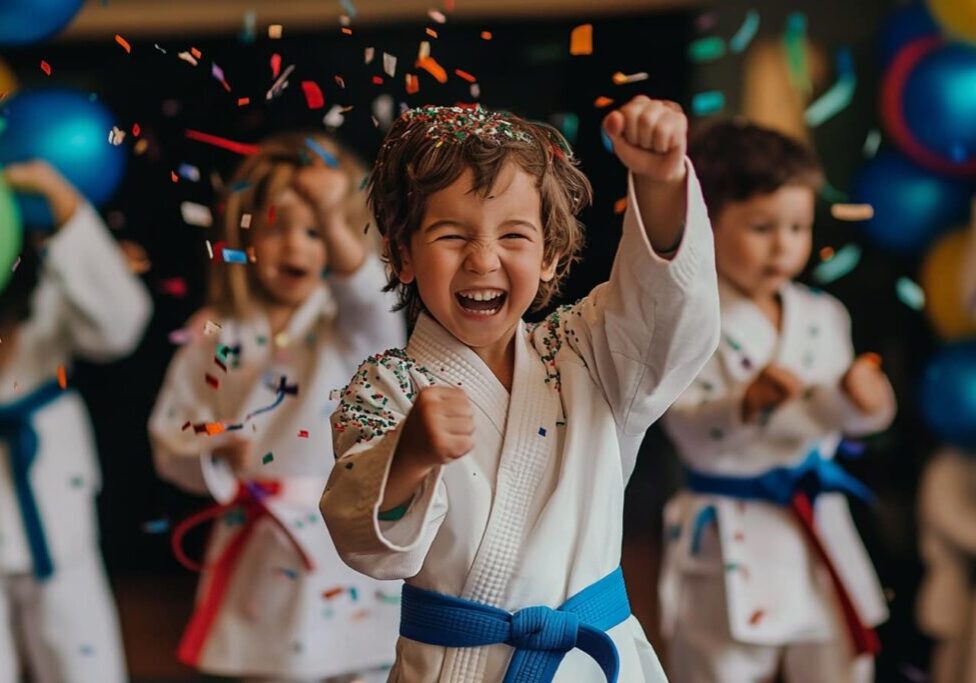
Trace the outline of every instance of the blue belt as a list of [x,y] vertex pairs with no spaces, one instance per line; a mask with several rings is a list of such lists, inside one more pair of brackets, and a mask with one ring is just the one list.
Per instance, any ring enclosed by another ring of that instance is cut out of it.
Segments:
[[30,481],[30,470],[37,454],[39,439],[32,423],[33,414],[65,393],[56,381],[52,380],[18,401],[0,406],[0,439],[7,443],[12,476],[27,540],[33,560],[33,574],[39,579],[46,579],[53,574],[54,569],[40,514]]
[[571,597],[557,609],[541,606],[526,607],[514,613],[477,602],[422,589],[406,584],[402,593],[400,635],[406,638],[427,644],[455,648],[507,644],[515,649],[503,683],[547,683],[552,680],[565,654],[576,647],[596,660],[610,683],[617,682],[620,665],[617,649],[606,631],[626,620],[631,613],[621,568],[613,572]]
[[[865,485],[848,473],[832,459],[823,458],[815,447],[802,462],[794,466],[773,468],[760,475],[745,477],[726,476],[702,473],[689,468],[686,469],[686,486],[695,493],[718,495],[744,500],[755,500],[769,502],[788,507],[797,492],[805,492],[812,502],[818,494],[826,492],[841,492],[857,497],[869,503],[873,501],[873,494]],[[715,517],[715,510],[711,505],[699,511],[693,526],[691,552],[697,552],[702,531]]]

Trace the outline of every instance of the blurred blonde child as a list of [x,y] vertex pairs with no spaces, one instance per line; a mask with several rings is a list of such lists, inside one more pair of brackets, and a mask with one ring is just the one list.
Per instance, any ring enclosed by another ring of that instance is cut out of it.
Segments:
[[368,220],[360,183],[366,171],[356,158],[333,141],[318,135],[284,134],[265,141],[258,152],[244,161],[228,185],[221,219],[222,237],[216,242],[209,300],[215,319],[205,321],[204,337],[175,354],[149,423],[157,473],[187,491],[212,495],[220,505],[177,530],[175,541],[180,553],[183,532],[212,517],[215,523],[206,550],[196,608],[179,646],[179,660],[206,673],[239,676],[252,680],[341,680],[354,675],[381,680],[383,667],[392,661],[398,614],[398,585],[379,583],[352,571],[341,562],[317,511],[317,500],[333,465],[327,418],[336,404],[329,398],[363,357],[403,339],[402,321],[391,310],[393,302],[381,293],[387,274],[362,234]]

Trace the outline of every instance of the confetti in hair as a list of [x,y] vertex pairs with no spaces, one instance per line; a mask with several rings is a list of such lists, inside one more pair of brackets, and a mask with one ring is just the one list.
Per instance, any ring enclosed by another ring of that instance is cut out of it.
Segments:
[[532,138],[526,131],[522,130],[502,113],[488,110],[478,105],[472,107],[427,106],[408,110],[402,115],[408,123],[407,136],[422,128],[429,139],[436,140],[438,144],[459,144],[472,137],[488,143],[500,143],[506,140],[515,140],[528,143],[532,143]]

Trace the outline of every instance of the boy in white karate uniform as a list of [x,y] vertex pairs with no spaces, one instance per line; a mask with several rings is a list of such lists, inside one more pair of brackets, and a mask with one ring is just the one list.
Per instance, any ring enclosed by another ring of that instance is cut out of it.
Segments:
[[521,321],[528,307],[545,305],[577,256],[583,236],[575,217],[592,193],[563,137],[549,127],[480,108],[428,107],[407,111],[390,130],[373,170],[369,197],[395,272],[391,282],[416,322],[408,347],[366,360],[345,391],[332,423],[338,461],[322,499],[321,509],[341,555],[352,566],[375,577],[406,579],[398,655],[390,680],[407,682],[546,681],[665,681],[656,654],[629,609],[620,571],[623,496],[643,434],[687,385],[717,344],[717,295],[710,228],[693,171],[684,158],[687,120],[677,105],[639,96],[604,120],[618,157],[630,171],[623,233],[610,279],[574,305],[562,307],[535,326]]
[[126,680],[124,656],[113,602],[99,551],[95,499],[101,486],[94,436],[84,402],[67,381],[73,357],[103,362],[121,357],[135,349],[151,313],[151,300],[96,212],[61,175],[44,161],[8,165],[3,171],[7,182],[17,190],[41,194],[47,199],[57,227],[39,255],[32,243],[25,246],[20,265],[0,298],[0,576],[0,683],[16,683],[22,675],[41,683],[121,683]]
[[845,493],[867,496],[867,490],[832,461],[842,435],[862,436],[885,428],[893,418],[896,401],[874,354],[853,357],[848,313],[835,298],[793,282],[810,257],[815,195],[822,174],[811,152],[778,133],[741,122],[722,122],[709,129],[690,146],[714,227],[721,300],[722,336],[719,348],[690,388],[673,405],[663,421],[687,469],[686,489],[668,503],[665,515],[667,546],[660,588],[665,632],[671,638],[669,674],[679,683],[770,681],[781,671],[786,681],[845,683],[871,681],[877,642],[871,627],[887,618],[881,587],[851,519]]

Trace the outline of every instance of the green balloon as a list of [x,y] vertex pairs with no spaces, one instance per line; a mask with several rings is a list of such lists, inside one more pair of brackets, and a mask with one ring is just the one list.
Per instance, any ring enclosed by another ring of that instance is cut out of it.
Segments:
[[14,264],[19,256],[21,251],[23,234],[20,214],[12,193],[0,174],[0,293],[4,290],[12,276]]

